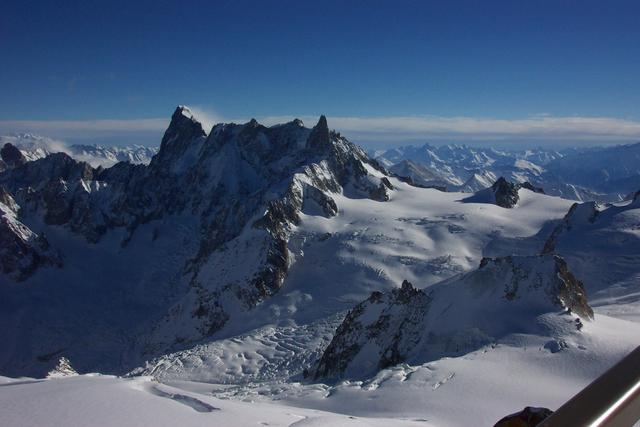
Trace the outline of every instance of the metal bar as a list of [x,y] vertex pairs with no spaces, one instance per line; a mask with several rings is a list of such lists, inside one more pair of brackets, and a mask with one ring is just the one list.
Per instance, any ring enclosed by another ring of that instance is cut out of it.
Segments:
[[569,426],[610,427],[632,427],[640,418],[640,346],[591,383],[563,405],[549,417],[541,423],[538,427],[565,427]]

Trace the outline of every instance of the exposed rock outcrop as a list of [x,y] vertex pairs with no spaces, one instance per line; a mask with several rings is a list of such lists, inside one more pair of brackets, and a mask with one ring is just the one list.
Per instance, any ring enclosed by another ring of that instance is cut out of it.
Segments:
[[593,320],[593,312],[587,301],[583,285],[571,274],[565,261],[558,256],[544,255],[527,257],[484,258],[477,270],[453,278],[424,290],[418,290],[405,281],[400,288],[387,293],[374,292],[368,299],[357,305],[349,312],[316,367],[315,374],[316,379],[359,378],[370,376],[380,369],[403,362],[421,363],[447,356],[461,355],[513,333],[550,333],[536,320],[539,316],[562,313],[577,316],[574,320]]
[[520,183],[511,183],[501,176],[491,187],[495,197],[495,204],[504,208],[513,208],[519,200],[519,189],[524,188],[534,192],[544,194],[544,192],[541,188],[535,187],[528,182]]
[[20,166],[24,164],[27,160],[17,147],[10,143],[6,143],[0,150],[0,156],[6,167],[11,169]]
[[17,281],[22,281],[35,271],[39,267],[45,265],[59,265],[59,259],[51,253],[48,242],[44,236],[34,233],[18,219],[20,208],[13,198],[5,188],[0,185],[0,274]]
[[497,422],[494,427],[535,427],[539,425],[554,412],[546,408],[532,407],[525,407],[522,411],[506,416]]
[[[337,330],[334,338],[319,361],[315,374],[315,378],[337,378],[348,369],[352,361],[368,346],[374,345],[378,353],[372,358],[363,362],[362,368],[363,374],[402,362],[407,357],[406,350],[417,345],[421,338],[420,327],[424,320],[430,299],[426,293],[413,287],[408,281],[404,281],[401,287],[388,293],[373,292],[369,298],[352,309]],[[361,373],[353,373],[357,376]]]
[[514,208],[520,200],[520,190],[524,189],[538,193],[544,194],[543,189],[534,186],[527,182],[519,183],[513,183],[508,181],[503,177],[499,177],[491,187],[478,191],[472,196],[463,199],[463,201],[473,203],[490,203],[508,209]]
[[78,373],[72,366],[69,360],[65,357],[61,357],[59,360],[57,365],[48,373],[47,378],[56,378],[74,376],[78,375]]

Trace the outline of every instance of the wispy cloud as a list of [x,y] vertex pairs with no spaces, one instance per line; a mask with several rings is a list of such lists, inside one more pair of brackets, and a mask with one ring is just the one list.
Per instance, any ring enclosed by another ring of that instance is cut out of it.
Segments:
[[[510,120],[485,118],[424,116],[420,117],[328,117],[330,127],[337,129],[347,136],[373,141],[388,141],[414,139],[421,139],[467,141],[491,141],[498,140],[529,141],[533,140],[550,142],[560,140],[583,141],[600,141],[604,142],[640,140],[640,122],[607,117],[555,117],[547,115],[539,115],[526,118]],[[267,123],[276,123],[289,120],[293,117],[281,116],[279,117],[266,117],[262,120]],[[309,125],[315,123],[316,117],[303,117],[302,120]]]
[[[640,141],[640,121],[601,117],[556,117],[544,114],[513,120],[486,118],[422,116],[391,117],[328,117],[329,125],[354,141],[391,144],[409,140],[455,141],[459,142],[476,141],[520,142],[525,141],[548,142],[562,141],[607,143],[612,142]],[[64,121],[0,121],[0,133],[19,132],[31,132],[63,139],[102,137],[147,134],[156,139],[148,142],[157,144],[162,133],[170,122],[168,118],[151,119]],[[209,109],[189,106],[195,117],[202,121],[204,127],[208,130],[217,122],[246,122],[247,118],[227,119]],[[262,124],[271,125],[292,120],[295,116],[267,116],[257,118]],[[301,117],[307,126],[313,126],[319,118],[310,116]]]
[[139,144],[158,147],[164,131],[169,123],[169,118],[156,119],[108,120],[38,120],[0,121],[0,136],[15,133],[29,133],[58,139],[70,143],[83,143],[109,145],[122,145]]
[[192,113],[195,118],[202,123],[204,130],[208,133],[215,124],[227,121],[220,115],[212,109],[207,107],[188,105],[188,107]]
[[0,128],[5,129],[15,129],[20,130],[29,129],[38,131],[41,130],[49,130],[54,132],[65,131],[105,131],[122,132],[162,130],[168,125],[169,119],[133,119],[131,120],[101,120],[69,121],[64,120],[58,121],[0,121]]

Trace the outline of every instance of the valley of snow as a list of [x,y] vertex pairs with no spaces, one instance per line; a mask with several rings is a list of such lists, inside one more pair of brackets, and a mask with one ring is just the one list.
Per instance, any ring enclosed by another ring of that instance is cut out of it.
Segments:
[[[475,268],[489,239],[532,237],[548,220],[562,218],[571,204],[563,200],[522,190],[520,203],[512,211],[489,204],[462,203],[463,194],[416,188],[392,179],[396,190],[388,203],[339,197],[340,214],[333,220],[306,214],[294,238],[296,260],[282,293],[228,325],[218,335],[220,339],[149,362],[140,372],[158,379],[160,384],[146,376],[127,379],[91,375],[38,382],[9,380],[0,387],[0,410],[11,415],[10,426],[57,425],[103,425],[107,426],[160,425],[177,420],[183,425],[362,425],[432,425],[437,426],[490,425],[503,416],[529,405],[556,408],[640,343],[640,311],[637,306],[639,281],[633,282],[634,293],[603,295],[595,302],[596,318],[579,333],[566,336],[562,325],[551,326],[568,346],[554,353],[545,346],[549,339],[532,335],[515,335],[458,357],[439,359],[418,366],[402,365],[385,369],[368,380],[349,380],[327,385],[302,379],[302,373],[328,343],[341,318],[340,314],[375,290],[394,288],[405,278],[424,288],[453,274]],[[473,307],[459,307],[461,317]]]

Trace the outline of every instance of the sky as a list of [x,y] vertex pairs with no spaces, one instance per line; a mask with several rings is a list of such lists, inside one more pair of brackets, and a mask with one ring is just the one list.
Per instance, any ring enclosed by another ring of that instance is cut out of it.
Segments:
[[486,143],[594,144],[640,141],[640,1],[323,1],[91,1],[33,1],[4,2],[0,19],[0,133],[27,131],[68,140],[117,144],[138,143],[157,145],[176,105],[189,105],[208,122],[244,121],[254,117],[268,125],[300,116],[309,126],[322,114],[328,115],[329,124],[354,141],[371,146],[388,146],[413,141]]

